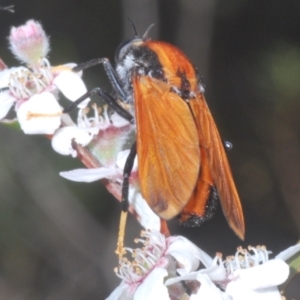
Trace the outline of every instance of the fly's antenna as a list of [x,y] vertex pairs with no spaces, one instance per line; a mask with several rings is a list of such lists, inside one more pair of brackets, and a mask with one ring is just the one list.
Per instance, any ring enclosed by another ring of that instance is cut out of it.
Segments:
[[156,23],[154,23],[150,25],[144,34],[142,38],[143,41],[147,40],[148,38],[149,40],[149,36],[148,35],[150,31],[153,27],[155,24]]
[[[150,31],[155,24],[154,23],[150,25],[142,37],[143,42],[144,41],[150,38],[149,37],[148,35]],[[139,36],[135,25],[133,21],[129,18],[127,18],[131,25],[134,32],[135,38],[139,38]]]
[[127,18],[131,25],[134,32],[135,38],[139,38],[139,36],[135,25],[133,21],[129,18]]

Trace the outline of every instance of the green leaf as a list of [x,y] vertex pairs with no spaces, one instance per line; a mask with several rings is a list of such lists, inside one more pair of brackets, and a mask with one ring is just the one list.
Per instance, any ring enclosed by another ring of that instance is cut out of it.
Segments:
[[300,252],[297,253],[285,262],[290,266],[291,271],[290,269],[290,276],[294,276],[295,274],[300,272]]
[[19,123],[17,119],[16,118],[14,119],[4,119],[0,121],[1,123],[7,127],[20,131],[21,131],[21,128]]

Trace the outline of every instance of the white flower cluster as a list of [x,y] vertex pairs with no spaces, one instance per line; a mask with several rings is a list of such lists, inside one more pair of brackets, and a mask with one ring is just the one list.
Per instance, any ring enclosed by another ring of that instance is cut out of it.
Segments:
[[[52,67],[46,57],[49,51],[49,40],[40,24],[34,20],[29,20],[21,27],[12,27],[9,38],[10,48],[17,59],[26,64],[26,66],[7,68],[2,62],[0,72],[0,120],[7,122],[10,120],[3,120],[8,114],[13,106],[16,112],[17,120],[25,134],[52,134],[62,125],[62,109],[58,102],[58,91],[62,92],[69,100],[74,101],[87,92],[85,85],[79,75],[71,70],[75,65],[73,63]],[[88,102],[88,98],[87,101],[81,104],[84,108]]]
[[[142,232],[142,239],[136,240],[142,243],[142,247],[135,249],[125,249],[132,254],[133,260],[131,261],[126,258],[122,259],[116,272],[123,281],[106,300],[150,300],[154,299],[167,300],[178,299],[203,300],[280,300],[281,296],[277,286],[285,282],[289,274],[289,266],[284,262],[300,251],[300,244],[289,248],[272,259],[267,258],[269,253],[264,247],[249,247],[249,251],[238,247],[236,255],[223,261],[219,253],[214,259],[185,238],[180,236],[167,238],[159,232],[153,230]],[[186,286],[193,292],[186,294]]]

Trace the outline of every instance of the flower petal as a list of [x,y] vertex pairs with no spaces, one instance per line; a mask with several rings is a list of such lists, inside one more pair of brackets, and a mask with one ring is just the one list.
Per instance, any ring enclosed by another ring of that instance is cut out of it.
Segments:
[[68,171],[60,172],[59,175],[69,180],[77,182],[91,182],[106,178],[110,179],[116,176],[120,176],[120,175],[117,169],[111,168],[106,168],[102,167],[104,168],[86,169],[77,169],[70,171]]
[[177,270],[180,275],[193,271],[197,269],[199,265],[199,261],[203,263],[206,268],[210,268],[214,265],[214,261],[206,252],[202,250],[187,239],[181,236],[179,237],[174,237],[175,241],[169,246],[168,254],[171,255],[185,267]]
[[239,281],[231,281],[228,285],[226,289],[226,293],[230,296],[232,300],[282,300],[281,295],[277,288],[278,287],[272,287],[265,289],[261,289],[253,290],[248,286],[246,282],[237,280]]
[[118,287],[114,289],[114,291],[105,299],[108,300],[129,300],[133,298],[129,296],[128,297],[126,296],[128,288],[128,284],[122,281]]
[[227,294],[232,297],[232,300],[257,300],[257,298],[255,298],[255,293],[247,286],[245,282],[241,281],[232,281],[227,285],[226,292]]
[[[202,269],[198,271],[183,274],[177,277],[174,277],[169,279],[165,281],[166,286],[174,284],[180,281],[192,281],[197,279],[197,276],[200,276],[200,274],[204,274],[208,276],[212,282],[219,282],[223,281],[226,277],[226,272],[222,271],[224,270],[215,264],[213,267],[206,269]],[[185,273],[183,272],[181,271],[181,273]]]
[[[119,152],[117,157],[116,164],[121,170],[123,170],[128,156],[130,151],[130,150],[126,149],[128,150],[126,150]],[[138,163],[137,161],[137,157],[136,155],[134,162],[132,170],[133,171],[137,170]]]
[[[67,98],[72,101],[74,101],[87,92],[86,86],[82,80],[79,75],[71,71],[63,71],[57,76],[56,76],[53,82],[64,95]],[[88,98],[78,105],[79,108],[85,108],[90,100],[89,98]]]
[[75,126],[66,126],[56,131],[52,139],[52,146],[55,151],[63,155],[71,155],[75,158],[77,156],[77,152],[73,149],[72,144],[72,140],[75,140],[77,144],[84,146],[88,145],[93,138],[93,136],[97,134],[98,133],[98,129],[96,128],[82,129]]
[[61,122],[61,116],[62,110],[53,94],[46,92],[35,95],[20,105],[17,111],[17,117],[23,131],[27,134],[53,134],[56,129],[60,126]]
[[9,91],[4,91],[0,92],[0,120],[5,117],[13,105],[15,101],[15,98],[12,96],[11,96]]
[[215,285],[208,276],[207,274],[203,274],[199,273],[197,276],[197,279],[200,283],[201,284],[197,293],[198,294],[192,294],[190,298],[190,300],[200,300],[204,299],[215,300],[231,300],[231,299],[226,293],[220,292],[222,291],[215,286]]
[[208,275],[213,282],[220,282],[225,280],[226,278],[226,269],[225,269],[223,264],[219,264],[221,265],[214,265],[214,266],[210,268],[204,269],[206,274]]
[[146,229],[156,230],[159,231],[161,226],[160,219],[152,210],[147,203],[140,193],[135,189],[130,187],[129,192],[129,201],[130,203],[134,208],[139,217],[139,221],[142,226]]
[[15,74],[17,73],[21,74],[22,71],[26,71],[28,70],[24,67],[13,67],[11,68],[2,70],[0,73],[0,88],[3,88],[8,87],[8,86],[10,79],[11,74]]
[[195,246],[195,255],[202,263],[205,267],[206,268],[208,268],[212,266],[214,262],[214,259],[207,254],[206,252],[199,248],[200,247]]
[[233,273],[233,278],[236,278],[236,281],[243,281],[251,290],[273,287],[282,284],[288,278],[289,272],[289,267],[284,261],[277,259],[273,259],[261,265],[256,266],[251,268],[238,270]]
[[[198,250],[197,247],[191,242],[187,239],[181,236],[173,238],[175,240],[171,242],[166,253],[167,254],[171,255],[173,257],[179,262],[182,267],[176,271],[181,275],[194,271],[198,268],[200,263],[198,258],[194,255],[198,251],[203,251],[200,249]],[[205,252],[204,253],[207,255]]]
[[110,118],[111,118],[112,124],[113,122],[114,127],[123,127],[131,123],[128,122],[130,121],[128,121],[122,117],[118,114],[117,113],[113,113]]
[[296,244],[295,246],[292,246],[285,250],[279,253],[275,258],[277,259],[281,259],[285,261],[286,261],[294,255],[300,251],[300,244]]
[[170,300],[169,294],[167,289],[163,282],[165,277],[168,275],[166,269],[162,268],[155,268],[145,279],[141,285],[136,290],[134,295],[133,300],[151,300],[155,299],[164,300]]
[[[269,287],[271,288],[261,289],[254,290],[255,296],[257,299],[262,300],[282,300],[281,294],[278,289],[277,287]],[[253,300],[252,298],[251,300]]]

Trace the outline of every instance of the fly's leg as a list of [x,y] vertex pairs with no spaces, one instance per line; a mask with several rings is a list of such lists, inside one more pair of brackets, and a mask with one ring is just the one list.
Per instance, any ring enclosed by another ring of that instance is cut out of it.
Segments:
[[123,173],[122,197],[121,205],[122,209],[120,220],[118,238],[116,253],[119,257],[120,260],[126,252],[123,247],[124,243],[125,232],[127,216],[128,213],[129,203],[128,197],[129,193],[129,178],[134,164],[134,160],[136,156],[136,143],[135,141],[131,148],[130,152],[126,160]]
[[107,58],[97,58],[99,59],[94,59],[90,61],[83,63],[79,64],[72,69],[75,72],[79,72],[86,69],[94,66],[99,64],[103,64],[104,68],[104,69],[111,84],[114,90],[122,101],[126,103],[126,93],[125,93],[123,85],[117,73]]
[[102,98],[105,103],[115,110],[118,114],[131,123],[133,123],[134,119],[132,115],[118,103],[116,99],[113,97],[107,92],[101,88],[97,87],[89,91],[73,102],[67,107],[63,110],[63,113],[69,113],[81,103],[86,99],[91,96],[96,95]]
[[134,163],[135,158],[137,153],[136,147],[136,143],[135,141],[131,148],[130,152],[126,160],[123,173],[123,178],[122,193],[122,197],[121,206],[123,211],[128,211],[129,203],[128,199],[129,191],[129,180],[132,170]]

